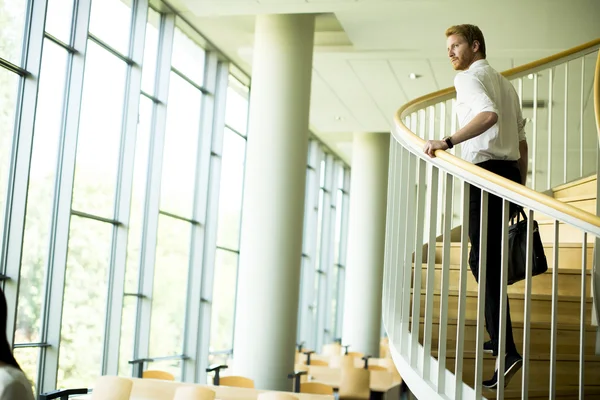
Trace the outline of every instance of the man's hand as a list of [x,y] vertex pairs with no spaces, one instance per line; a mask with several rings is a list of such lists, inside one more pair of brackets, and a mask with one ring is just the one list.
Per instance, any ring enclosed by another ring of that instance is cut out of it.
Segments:
[[444,151],[448,149],[448,146],[446,142],[442,140],[428,140],[425,144],[424,148],[423,149],[424,153],[431,157],[432,158],[436,157],[435,156],[434,152],[437,150],[444,150]]

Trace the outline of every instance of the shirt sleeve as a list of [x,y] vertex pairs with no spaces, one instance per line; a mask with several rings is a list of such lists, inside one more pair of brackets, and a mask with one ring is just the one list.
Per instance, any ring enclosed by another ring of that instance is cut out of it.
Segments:
[[527,120],[522,117],[522,113],[520,107],[517,107],[517,115],[518,135],[519,141],[523,141],[526,140],[526,134],[525,129],[526,121]]
[[498,110],[496,105],[490,97],[485,87],[477,77],[471,74],[465,73],[460,73],[456,75],[454,83],[457,93],[457,99],[461,102],[469,105],[474,115],[476,115],[482,112],[493,112],[498,114]]
[[33,399],[32,389],[25,387],[22,383],[17,381],[13,381],[4,387],[3,391],[0,392],[0,400],[14,400],[18,399],[23,400],[28,400]]

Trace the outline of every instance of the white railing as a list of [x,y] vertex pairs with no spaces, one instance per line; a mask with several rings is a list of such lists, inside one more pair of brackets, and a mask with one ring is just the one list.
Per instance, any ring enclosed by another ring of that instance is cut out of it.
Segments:
[[[517,296],[519,302],[513,304],[512,314],[522,314],[523,346],[519,350],[523,357],[520,393],[526,399],[534,383],[539,390],[540,380],[551,398],[560,384],[557,368],[558,323],[579,326],[577,396],[583,398],[586,378],[591,372],[586,367],[586,335],[591,325],[591,306],[589,245],[600,235],[600,218],[465,162],[446,152],[437,151],[438,157],[431,159],[422,152],[424,140],[443,137],[454,132],[457,127],[453,107],[454,90],[447,89],[413,101],[399,110],[391,141],[383,305],[384,321],[392,355],[400,373],[418,398],[481,398],[484,365],[483,348],[484,336],[485,268],[481,268],[477,290],[468,291],[468,281],[473,279],[467,269],[468,240],[467,231],[469,216],[469,192],[472,185],[481,188],[481,231],[486,232],[488,196],[495,195],[502,198],[503,210],[489,210],[504,215],[503,242],[507,247],[509,201],[523,206],[528,212],[529,243],[532,237],[534,217],[546,216],[550,230],[545,236],[552,284],[551,292],[543,296],[544,310],[532,311],[531,265],[523,289],[507,288],[507,259],[503,255],[500,287],[501,307],[499,353],[504,354],[507,292]],[[533,122],[527,127],[531,158],[531,187],[541,191],[596,171],[598,149],[597,128],[593,122],[594,110],[588,99],[592,92],[586,69],[593,72],[600,44],[599,40],[507,72],[525,105],[531,104],[531,109],[524,109],[524,115]],[[560,243],[566,239],[579,244],[581,251],[579,298],[569,297],[569,310],[579,305],[578,313],[559,311],[558,272]],[[541,376],[538,368],[533,372],[530,365],[531,321],[548,323],[550,338],[547,375]],[[473,376],[468,376],[464,356],[469,347],[465,341],[467,320],[476,321],[475,348],[470,363],[474,363]],[[504,398],[503,374],[500,374],[498,391],[484,395]],[[481,235],[480,265],[485,265],[486,246],[485,235]],[[455,320],[456,334],[450,339],[447,329],[450,315]],[[579,65],[579,85],[571,85],[573,65]],[[541,78],[548,82],[547,96],[539,96]],[[452,254],[452,237],[459,238],[459,255]],[[437,353],[431,350],[437,332]],[[504,370],[504,357],[499,357],[499,369]],[[558,71],[564,71],[563,83],[557,78]],[[572,96],[578,98],[579,109],[571,100]],[[560,139],[556,128],[559,124],[562,128]],[[451,264],[459,266],[453,275]],[[563,110],[562,119],[558,117],[558,109]],[[532,371],[537,379],[529,379]]]

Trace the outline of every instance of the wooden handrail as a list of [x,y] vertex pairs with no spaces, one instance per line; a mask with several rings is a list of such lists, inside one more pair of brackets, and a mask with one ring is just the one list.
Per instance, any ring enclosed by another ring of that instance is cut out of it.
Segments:
[[598,135],[600,141],[600,52],[599,50],[596,65],[594,83],[594,98],[595,116],[596,124]]
[[[600,217],[559,201],[551,197],[518,184],[461,159],[445,151],[437,150],[434,155],[444,161],[503,188],[546,206],[600,228]],[[402,121],[402,117],[415,111],[451,98],[455,93],[455,87],[450,87],[418,98],[407,103],[396,112],[394,119],[398,129],[406,134],[405,139],[409,140],[417,148],[423,148],[425,141],[411,131]],[[531,69],[542,68],[546,65],[585,51],[593,47],[600,46],[600,38],[582,45],[525,65],[502,72],[505,77],[512,77],[518,74],[528,73]],[[599,112],[600,94],[599,72],[600,68],[600,51],[598,61],[596,65],[595,97],[597,125],[600,118]]]

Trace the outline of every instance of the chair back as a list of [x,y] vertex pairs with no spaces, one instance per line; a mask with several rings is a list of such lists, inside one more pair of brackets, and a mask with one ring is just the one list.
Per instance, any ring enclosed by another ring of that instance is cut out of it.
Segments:
[[254,382],[252,379],[240,376],[223,376],[225,377],[220,377],[220,381],[219,386],[225,386],[245,388],[254,388]]
[[326,361],[322,360],[311,360],[310,366],[327,366],[330,364]]
[[346,399],[361,400],[369,400],[371,392],[370,391],[370,376],[371,372],[369,370],[354,368],[346,368],[341,370],[341,376],[339,390],[339,399],[342,400]]
[[152,379],[165,380],[174,381],[175,379],[174,375],[168,372],[159,370],[145,370],[147,371],[143,371],[142,377],[145,379]]
[[323,345],[322,351],[322,355],[327,356],[336,356],[341,355],[342,351],[342,346],[338,343],[329,343],[331,344],[327,344]]
[[384,366],[378,365],[368,365],[368,370],[375,371],[388,371],[388,368]]
[[362,359],[360,358],[364,357],[364,354],[360,352],[348,352],[347,356],[350,357]]
[[176,389],[175,394],[172,400],[215,400],[215,391],[211,390],[207,388],[195,386],[184,386]]
[[101,376],[95,381],[91,399],[94,400],[129,400],[133,383],[130,379],[111,376]]
[[315,382],[307,382],[305,383],[301,383],[300,390],[301,393],[317,394],[324,395],[333,395],[334,391],[332,386],[323,383]]
[[339,355],[337,356],[333,356],[330,358],[329,365],[330,368],[338,368],[342,369],[355,368],[355,358],[351,356],[347,355]]
[[298,398],[297,397],[290,394],[283,392],[279,392],[271,391],[269,392],[265,392],[261,393],[257,396],[257,400],[298,400]]

